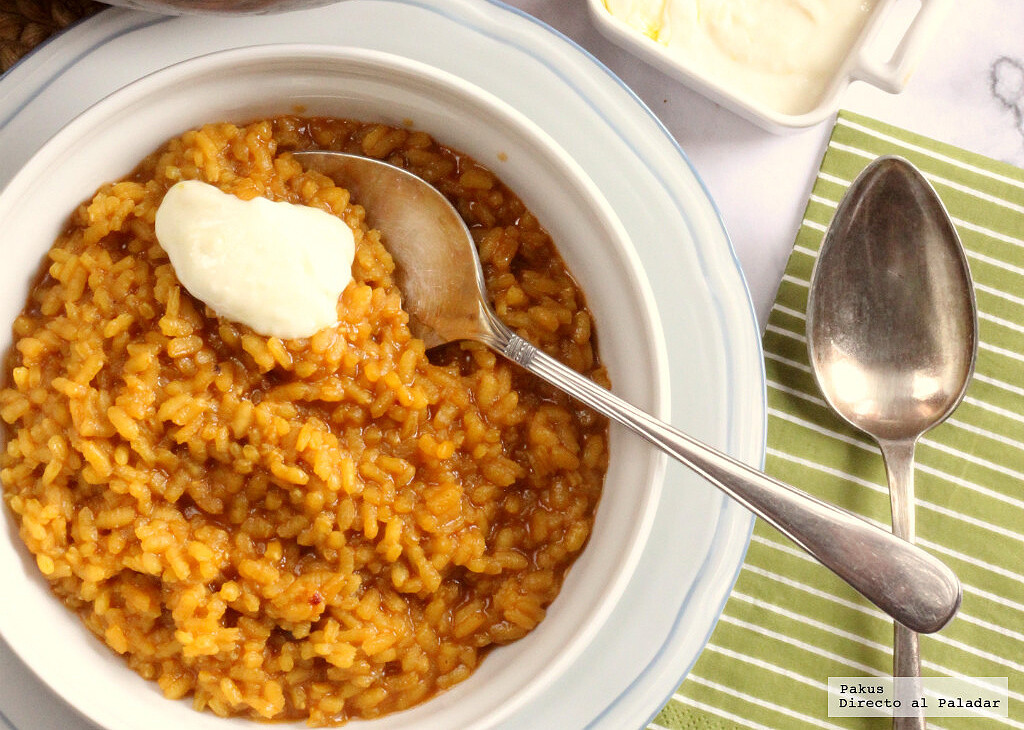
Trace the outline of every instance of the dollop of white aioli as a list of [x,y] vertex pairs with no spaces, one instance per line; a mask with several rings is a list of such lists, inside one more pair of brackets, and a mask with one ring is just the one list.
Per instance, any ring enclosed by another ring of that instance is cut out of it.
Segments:
[[323,210],[259,197],[245,201],[201,181],[182,181],[168,190],[156,213],[155,228],[158,242],[168,255],[177,276],[187,291],[213,309],[221,317],[247,325],[259,334],[287,339],[308,337],[337,321],[337,299],[352,278],[351,269],[354,256],[354,232],[340,219]]
[[863,28],[877,0],[604,0],[609,12],[633,28],[657,42],[699,74],[759,103],[781,112],[795,114],[808,112],[822,99],[836,72]]

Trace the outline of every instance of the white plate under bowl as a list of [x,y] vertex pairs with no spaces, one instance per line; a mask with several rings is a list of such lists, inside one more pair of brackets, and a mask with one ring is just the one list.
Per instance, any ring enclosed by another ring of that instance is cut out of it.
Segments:
[[[632,240],[652,286],[665,337],[671,385],[671,422],[752,464],[763,464],[765,427],[764,382],[757,326],[739,267],[715,209],[689,162],[655,116],[610,72],[580,48],[538,21],[500,2],[484,0],[346,0],[331,7],[267,17],[227,18],[168,18],[110,9],[54,38],[0,78],[0,185],[12,175],[52,133],[102,96],[152,70],[211,51],[268,42],[313,42],[387,50],[453,72],[504,99],[543,128],[579,163],[608,199]],[[640,727],[664,704],[702,650],[735,580],[753,526],[751,515],[678,464],[669,463],[651,534],[623,598],[581,656],[549,688],[506,718],[501,728],[590,728],[606,730]],[[36,679],[0,641],[0,721],[18,730],[93,729]]]

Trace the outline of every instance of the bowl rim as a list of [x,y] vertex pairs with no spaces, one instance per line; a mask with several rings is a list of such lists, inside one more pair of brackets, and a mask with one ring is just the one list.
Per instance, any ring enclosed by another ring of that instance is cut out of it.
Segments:
[[[110,119],[113,112],[141,101],[185,76],[226,70],[240,61],[255,63],[297,58],[333,61],[364,61],[430,78],[486,104],[519,127],[529,131],[534,144],[542,146],[545,153],[554,157],[587,193],[590,201],[600,209],[620,245],[615,252],[626,260],[637,285],[632,294],[641,300],[643,317],[655,357],[652,365],[657,381],[653,385],[655,402],[651,412],[662,417],[670,408],[667,375],[667,351],[654,298],[637,253],[612,207],[576,161],[546,132],[507,102],[452,73],[395,53],[364,48],[316,43],[270,43],[243,46],[206,53],[164,66],[122,86],[85,109],[45,141],[0,190],[0,219],[38,183],[40,171],[52,168],[75,143],[104,119]],[[500,714],[488,718],[480,727],[490,727],[509,715],[572,663],[607,619],[625,591],[650,532],[664,480],[667,457],[657,452],[652,458],[648,488],[644,493],[644,506],[627,555],[606,586],[608,594],[613,595],[585,620],[559,657],[534,676],[529,685],[502,706]],[[85,712],[46,672],[46,657],[33,659],[15,632],[3,629],[6,622],[0,620],[0,633],[15,654],[44,683],[85,716],[99,722],[94,712]],[[9,515],[5,518],[17,553],[24,549]]]

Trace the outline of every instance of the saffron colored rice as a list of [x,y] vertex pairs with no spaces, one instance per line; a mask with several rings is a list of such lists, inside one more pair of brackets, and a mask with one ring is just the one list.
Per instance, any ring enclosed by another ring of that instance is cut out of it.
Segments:
[[[104,186],[74,212],[14,325],[15,347],[7,357],[0,406],[7,440],[0,464],[5,503],[54,594],[137,673],[157,683],[168,698],[190,697],[196,709],[260,719],[304,719],[312,725],[337,724],[405,709],[468,677],[491,647],[515,641],[537,626],[589,536],[607,462],[607,423],[479,346],[458,343],[429,354],[410,334],[386,246],[345,192],[320,174],[304,172],[286,151],[310,147],[358,152],[408,167],[449,195],[475,234],[495,310],[506,323],[551,354],[606,385],[583,298],[538,222],[491,172],[417,131],[349,121],[284,117],[241,126],[214,124],[186,133],[147,158],[130,178]],[[184,291],[154,235],[154,214],[166,190],[181,179],[202,179],[244,199],[260,196],[320,207],[342,217],[357,235],[353,279],[338,303],[338,324],[304,340],[267,338],[219,317]]]

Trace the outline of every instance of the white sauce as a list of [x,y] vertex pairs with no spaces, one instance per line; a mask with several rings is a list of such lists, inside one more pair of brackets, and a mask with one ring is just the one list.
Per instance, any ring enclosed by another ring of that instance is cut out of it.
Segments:
[[155,228],[159,243],[168,254],[176,274],[185,288],[222,317],[250,326],[256,333],[285,339],[307,337],[336,322],[338,298],[351,279],[354,245],[353,231],[340,219],[320,209],[259,198],[245,201],[200,181],[183,181],[173,186],[166,194],[156,213]]
[[662,45],[674,56],[703,77],[757,103],[787,114],[798,114],[810,111],[821,100],[838,69],[862,30],[877,0],[604,0],[610,13]]

